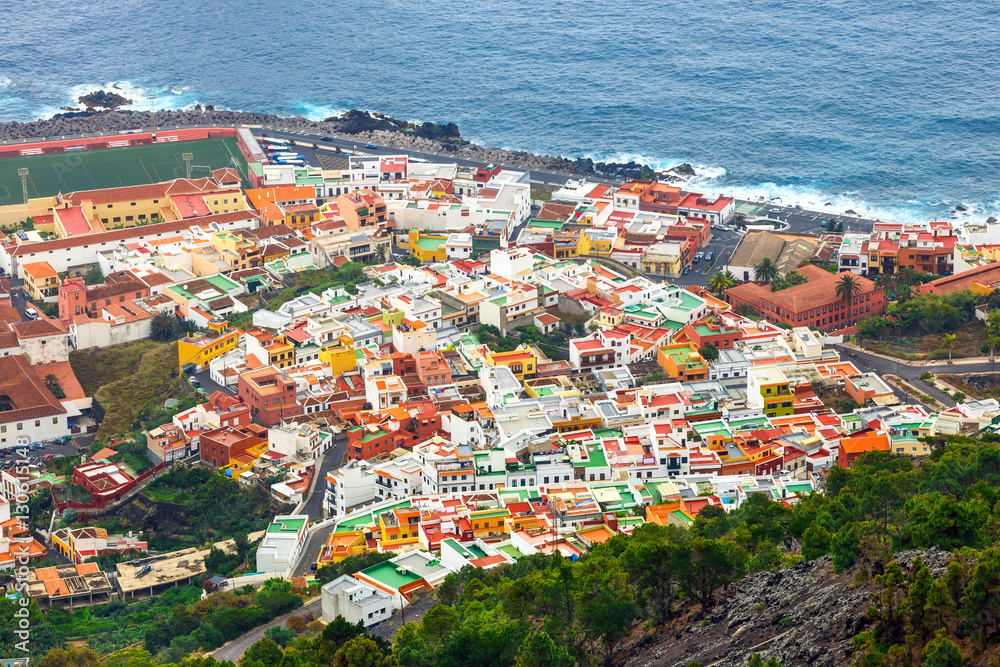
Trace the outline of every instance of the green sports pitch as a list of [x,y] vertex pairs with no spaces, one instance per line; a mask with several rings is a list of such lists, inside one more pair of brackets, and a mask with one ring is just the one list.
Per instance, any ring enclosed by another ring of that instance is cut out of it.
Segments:
[[247,164],[234,138],[213,138],[207,139],[84,151],[77,151],[0,159],[0,205],[22,204],[22,189],[18,168],[26,167],[29,171],[27,186],[29,198],[52,196],[60,193],[149,184],[185,176],[185,165],[181,156],[185,153],[192,153],[192,178],[208,177],[211,170],[234,166],[233,159],[246,187],[250,185],[246,178]]

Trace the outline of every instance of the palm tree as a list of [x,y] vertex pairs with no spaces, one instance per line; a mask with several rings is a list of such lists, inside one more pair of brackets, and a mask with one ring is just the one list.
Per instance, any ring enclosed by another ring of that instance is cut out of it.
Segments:
[[921,274],[911,267],[902,267],[897,274],[897,278],[900,283],[911,286],[918,285],[921,281]]
[[734,286],[738,282],[736,277],[731,271],[727,269],[723,274],[727,280],[731,282]]
[[65,398],[65,394],[59,382],[58,377],[54,374],[50,373],[45,376],[43,381],[46,386],[57,399]]
[[725,273],[716,273],[712,275],[707,284],[708,287],[712,292],[721,297],[726,290],[735,285],[735,282],[726,277]]
[[880,289],[885,293],[890,293],[894,291],[897,285],[897,281],[894,275],[886,273],[882,273],[875,277],[874,283],[876,288]]
[[943,347],[947,347],[949,352],[949,363],[953,362],[952,361],[952,352],[957,335],[955,334],[945,334],[939,344],[939,348]]
[[174,318],[169,314],[165,313],[161,313],[153,317],[151,323],[150,338],[159,341],[168,341],[173,336],[174,330]]
[[795,270],[790,271],[784,276],[790,285],[791,286],[795,286],[806,283],[809,280],[803,275]]
[[776,266],[770,258],[763,258],[761,262],[754,267],[754,277],[757,282],[769,283],[774,278],[778,276],[778,270]]
[[850,273],[845,273],[837,283],[835,291],[837,296],[847,302],[860,293],[862,289],[857,277]]

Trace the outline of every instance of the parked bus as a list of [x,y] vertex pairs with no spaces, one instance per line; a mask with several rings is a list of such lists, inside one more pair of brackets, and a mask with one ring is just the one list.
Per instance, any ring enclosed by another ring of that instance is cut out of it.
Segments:
[[290,142],[286,140],[266,138],[262,138],[261,141],[264,144],[270,146],[282,146],[286,147],[290,145]]

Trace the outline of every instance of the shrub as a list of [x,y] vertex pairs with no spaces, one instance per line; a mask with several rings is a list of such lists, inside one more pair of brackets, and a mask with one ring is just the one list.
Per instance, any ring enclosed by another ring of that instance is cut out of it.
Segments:
[[925,381],[930,380],[932,379],[933,375],[930,371],[926,371],[922,373],[921,372],[920,379]]

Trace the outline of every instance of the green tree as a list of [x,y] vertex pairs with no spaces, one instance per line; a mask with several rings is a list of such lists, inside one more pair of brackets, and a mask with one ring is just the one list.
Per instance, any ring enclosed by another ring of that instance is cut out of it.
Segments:
[[74,647],[67,650],[60,648],[56,648],[51,650],[35,664],[38,667],[101,667],[102,665],[100,658],[94,651],[89,648],[78,648]]
[[735,280],[726,275],[729,272],[717,272],[710,277],[707,284],[708,289],[721,298],[725,291],[735,285]]
[[807,278],[796,270],[790,270],[784,277],[790,286],[795,286],[803,284],[809,281]]
[[707,342],[700,350],[701,357],[710,362],[718,361],[719,357],[719,350],[713,343]]
[[953,361],[952,360],[953,347],[957,337],[955,334],[945,334],[942,338],[938,345],[939,349],[944,348],[948,348],[949,358],[949,362]]
[[712,606],[714,593],[718,588],[728,585],[741,577],[745,567],[746,553],[736,542],[726,539],[699,539],[692,540],[690,548],[690,556],[682,576],[683,585],[691,597],[699,599],[704,610]]
[[151,339],[163,342],[169,341],[174,335],[174,317],[167,313],[159,313],[152,318],[150,325],[150,337]]
[[926,637],[931,628],[927,605],[932,596],[934,581],[927,566],[923,562],[919,555],[911,565],[910,582],[906,599],[906,616],[909,625],[908,632],[921,638]]
[[771,656],[765,661],[760,653],[754,653],[751,657],[748,663],[748,667],[783,667],[783,663],[780,663],[775,656]]
[[272,626],[265,631],[265,638],[269,638],[281,647],[285,647],[290,640],[294,639],[295,633],[291,630],[287,628],[279,626]]
[[424,638],[419,625],[411,622],[402,626],[392,638],[393,653],[402,667],[421,667],[432,664],[433,655]]
[[398,664],[391,654],[386,655],[375,641],[367,637],[357,637],[350,640],[336,652],[333,663],[335,667],[394,667]]
[[424,637],[426,641],[438,644],[445,644],[449,636],[456,630],[458,625],[456,611],[451,605],[439,604],[427,611],[422,620],[422,628]]
[[935,638],[926,645],[921,653],[922,667],[963,667],[967,664],[958,647],[948,636],[946,631],[942,629]]
[[65,393],[61,386],[58,377],[54,374],[50,373],[45,376],[43,381],[46,386],[57,399],[61,399],[65,398]]
[[906,535],[910,544],[921,549],[935,546],[948,551],[966,546],[977,548],[984,545],[986,538],[984,531],[988,524],[989,508],[979,499],[968,501],[959,501],[953,496],[945,496],[936,492],[919,494],[907,501],[905,508],[908,521]]
[[87,285],[96,285],[104,283],[104,276],[99,266],[95,265],[90,268],[84,275],[84,283]]
[[616,644],[627,635],[631,624],[638,614],[638,609],[633,601],[609,588],[605,588],[596,595],[587,598],[581,607],[580,621],[589,637],[599,641],[604,649],[604,663],[611,665]]
[[458,590],[458,577],[453,573],[449,573],[435,591],[438,598],[444,605],[454,605]]
[[514,662],[515,667],[573,667],[576,663],[565,647],[557,645],[546,632],[539,630],[532,630],[519,647]]
[[845,302],[849,302],[856,296],[861,293],[862,289],[861,285],[858,279],[854,274],[847,272],[842,275],[837,282],[835,288],[835,294]]
[[982,642],[982,648],[986,648],[991,628],[997,628],[1000,621],[1000,549],[994,547],[982,552],[979,560],[973,568],[971,578],[966,586],[963,601],[967,626],[978,632]]
[[765,257],[763,260],[754,267],[754,277],[756,282],[769,283],[779,275],[777,267],[770,258]]
[[275,665],[279,664],[283,656],[281,646],[271,637],[266,632],[264,637],[249,648],[245,655],[245,659],[259,662],[265,665]]

